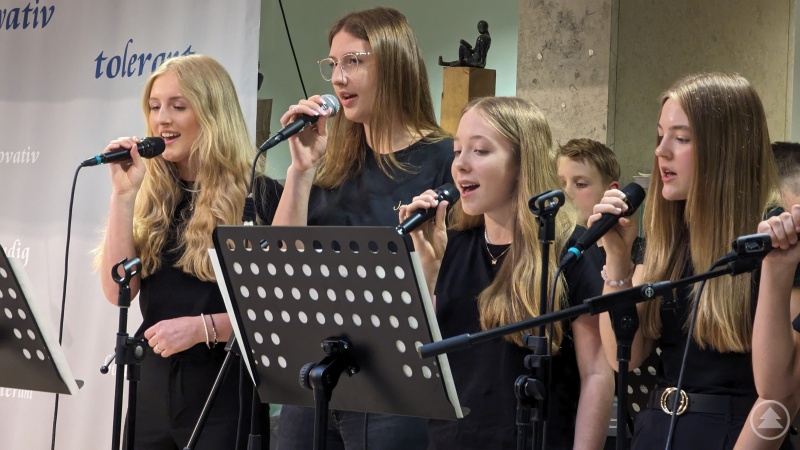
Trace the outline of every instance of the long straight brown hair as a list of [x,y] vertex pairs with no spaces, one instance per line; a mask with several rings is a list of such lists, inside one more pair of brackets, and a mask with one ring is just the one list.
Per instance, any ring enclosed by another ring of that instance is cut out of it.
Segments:
[[[735,74],[705,73],[688,76],[678,81],[663,94],[661,104],[670,98],[676,101],[688,117],[693,145],[693,183],[685,201],[667,201],[661,194],[663,183],[659,176],[652,177],[644,213],[644,229],[647,245],[644,263],[644,282],[680,279],[688,265],[697,273],[708,270],[713,262],[728,252],[734,239],[741,235],[754,233],[768,208],[779,199],[776,166],[771,148],[765,112],[758,95],[747,79]],[[702,293],[696,327],[692,336],[699,346],[723,352],[746,352],[750,350],[752,331],[752,281],[750,273],[734,277],[726,276],[708,281]],[[645,304],[642,325],[644,335],[655,340],[661,335],[660,298]],[[652,174],[659,174],[658,158],[654,158]]]
[[[403,14],[392,8],[374,8],[348,14],[337,21],[330,30],[328,41],[330,46],[335,35],[343,31],[370,44],[376,68],[377,88],[369,125],[371,134],[370,139],[378,163],[388,175],[392,169],[409,170],[399,164],[392,151],[381,153],[381,149],[391,149],[393,124],[398,119],[406,131],[435,142],[448,136],[436,122],[425,64],[415,36]],[[326,154],[321,161],[316,176],[315,184],[325,188],[334,188],[361,171],[365,160],[366,136],[364,125],[347,120],[344,114],[339,114],[332,119],[329,128]]]

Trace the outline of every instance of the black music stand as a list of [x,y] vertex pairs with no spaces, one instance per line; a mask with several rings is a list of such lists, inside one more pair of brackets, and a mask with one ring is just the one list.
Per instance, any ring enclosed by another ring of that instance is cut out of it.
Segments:
[[32,286],[23,269],[16,261],[7,257],[4,249],[0,246],[0,361],[3,367],[14,369],[0,371],[0,386],[61,394],[75,394],[83,383],[75,380],[72,375],[65,357],[58,343],[57,334],[35,298]]
[[[314,371],[331,362],[350,376],[342,377],[329,401],[330,408],[341,410],[446,419],[462,418],[467,410],[460,408],[446,356],[431,360],[420,360],[416,349],[441,337],[425,282],[417,277],[421,272],[418,259],[395,229],[390,227],[285,227],[221,226],[214,231],[214,241],[217,254],[241,334],[237,336],[252,370],[262,402],[313,407],[322,404],[298,381],[303,377],[307,385],[313,384]],[[342,348],[343,340],[347,361],[332,362]]]

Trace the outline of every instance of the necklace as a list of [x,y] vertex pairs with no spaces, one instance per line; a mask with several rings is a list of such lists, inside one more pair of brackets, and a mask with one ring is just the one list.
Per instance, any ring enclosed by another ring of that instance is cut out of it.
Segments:
[[484,231],[485,245],[487,252],[490,256],[492,265],[496,265],[498,260],[506,253],[510,250],[510,246],[511,242],[509,242],[508,247],[495,257],[489,248],[489,244],[488,235],[486,229]]

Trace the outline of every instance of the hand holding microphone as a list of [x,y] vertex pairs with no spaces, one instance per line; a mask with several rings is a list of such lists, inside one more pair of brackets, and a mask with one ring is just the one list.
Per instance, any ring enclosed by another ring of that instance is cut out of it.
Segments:
[[[577,242],[574,246],[568,249],[560,264],[564,266],[579,258],[585,250],[595,244],[602,238],[607,254],[623,253],[629,256],[634,239],[637,233],[635,222],[624,217],[630,216],[634,213],[645,198],[645,190],[636,183],[630,183],[621,190],[613,189],[605,192],[604,198],[593,209],[594,214],[589,217],[587,231]],[[621,225],[616,230],[612,230],[617,224]],[[616,241],[614,236],[620,237]]]
[[[261,145],[260,151],[264,151],[293,136],[296,138],[289,140],[292,161],[291,168],[301,172],[305,172],[315,167],[317,162],[325,152],[327,142],[326,125],[328,118],[335,116],[341,107],[339,101],[334,95],[327,94],[313,96],[306,100],[302,100],[296,105],[291,106],[280,118],[280,124],[285,127]],[[308,127],[311,132],[299,133]]]
[[[441,262],[447,242],[447,236],[445,219],[447,210],[459,199],[460,194],[453,184],[448,183],[435,189],[426,191],[420,195],[413,198],[409,204],[401,207],[398,213],[400,224],[395,228],[400,235],[411,235],[415,251],[419,257],[428,286],[429,292],[433,293]],[[433,218],[433,226],[421,233],[413,232]]]
[[[113,191],[117,194],[135,193],[141,185],[147,170],[141,158],[152,158],[164,152],[165,148],[165,141],[160,137],[148,137],[141,140],[135,137],[122,137],[111,141],[102,153],[81,163],[81,167],[109,164],[112,176]],[[137,148],[134,153],[133,148]]]
[[[132,147],[136,147],[138,154],[142,157],[147,158],[151,158],[160,154],[165,150],[165,141],[160,137],[148,137],[139,141],[135,138],[121,138],[116,141],[112,141],[104,153],[97,155],[82,162],[81,166],[85,167],[117,162],[127,161],[132,159],[131,152]],[[129,145],[126,148],[124,144]]]
[[447,183],[435,189],[427,191],[421,195],[414,198],[410,204],[401,207],[399,213],[401,222],[396,228],[399,234],[404,235],[409,233],[427,221],[436,217],[438,222],[444,225],[444,221],[445,207],[438,207],[441,203],[446,201],[448,207],[455,203],[460,197],[460,193],[452,183]]

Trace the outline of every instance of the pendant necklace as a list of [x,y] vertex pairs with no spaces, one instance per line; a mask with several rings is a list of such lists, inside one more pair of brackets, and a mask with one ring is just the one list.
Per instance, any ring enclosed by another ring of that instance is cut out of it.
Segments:
[[509,242],[508,247],[495,257],[489,248],[488,232],[487,234],[486,228],[484,231],[485,245],[487,252],[490,256],[492,265],[496,265],[498,260],[506,253],[510,250],[510,246],[511,242]]

